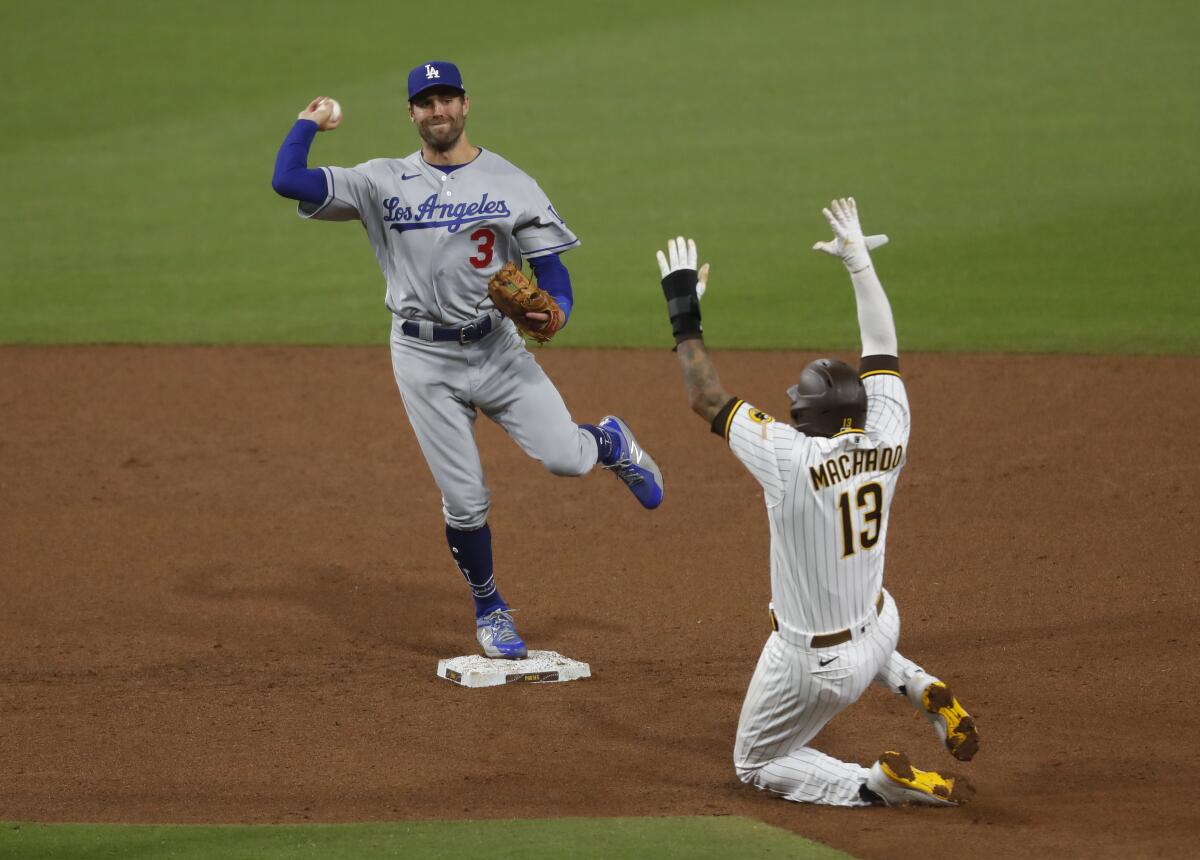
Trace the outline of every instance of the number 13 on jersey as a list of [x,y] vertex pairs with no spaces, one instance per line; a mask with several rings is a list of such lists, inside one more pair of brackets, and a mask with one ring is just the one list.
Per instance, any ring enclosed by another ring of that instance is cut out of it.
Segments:
[[[866,550],[872,548],[879,540],[883,506],[883,488],[878,482],[871,482],[861,486],[854,495],[852,504],[851,491],[842,492],[839,497],[838,506],[840,514],[842,547],[841,557],[846,558],[856,553],[859,548]],[[855,512],[861,513],[862,530],[855,530]]]

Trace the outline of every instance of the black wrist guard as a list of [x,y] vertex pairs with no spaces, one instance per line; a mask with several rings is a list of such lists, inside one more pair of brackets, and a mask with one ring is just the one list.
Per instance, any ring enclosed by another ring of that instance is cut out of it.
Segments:
[[698,279],[697,271],[693,269],[682,269],[669,273],[661,282],[676,343],[685,340],[702,336],[700,301],[696,294]]

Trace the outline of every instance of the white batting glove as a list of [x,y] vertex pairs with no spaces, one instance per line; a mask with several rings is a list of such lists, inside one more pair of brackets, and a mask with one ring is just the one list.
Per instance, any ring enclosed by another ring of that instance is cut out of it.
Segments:
[[[698,257],[695,241],[681,236],[673,240],[667,240],[667,255],[660,251],[656,252],[661,275],[664,279],[672,272],[683,269],[696,269]],[[707,279],[709,271],[709,264],[705,263],[698,271],[698,280],[696,292],[698,298],[702,298],[707,288]]]
[[889,241],[885,234],[864,236],[860,223],[854,197],[833,200],[830,207],[822,210],[834,233],[834,240],[814,243],[813,249],[818,250],[841,259],[852,275],[872,266],[869,252],[885,244]]

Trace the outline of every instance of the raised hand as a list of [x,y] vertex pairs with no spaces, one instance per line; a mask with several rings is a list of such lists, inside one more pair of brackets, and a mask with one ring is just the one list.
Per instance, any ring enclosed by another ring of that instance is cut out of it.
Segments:
[[[664,279],[672,272],[683,269],[695,270],[698,258],[696,244],[694,240],[681,237],[668,241],[667,253],[660,251],[656,252],[661,275]],[[701,299],[706,290],[709,270],[709,263],[700,267],[697,276],[696,296]]]
[[884,234],[864,236],[860,223],[855,200],[851,197],[833,200],[829,208],[821,210],[834,233],[833,240],[814,243],[813,249],[840,258],[852,274],[864,270],[872,265],[869,252],[887,243],[889,238]]

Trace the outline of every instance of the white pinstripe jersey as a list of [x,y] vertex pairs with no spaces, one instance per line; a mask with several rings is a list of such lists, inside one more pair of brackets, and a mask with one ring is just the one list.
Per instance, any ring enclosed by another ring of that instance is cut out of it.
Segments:
[[847,629],[871,613],[882,585],[889,513],[901,466],[905,463],[910,426],[910,410],[904,383],[896,370],[870,370],[862,375],[869,402],[864,430],[846,430],[831,438],[808,436],[739,400],[726,418],[725,434],[731,449],[762,485],[770,524],[772,603],[779,624],[803,633],[825,633]]

